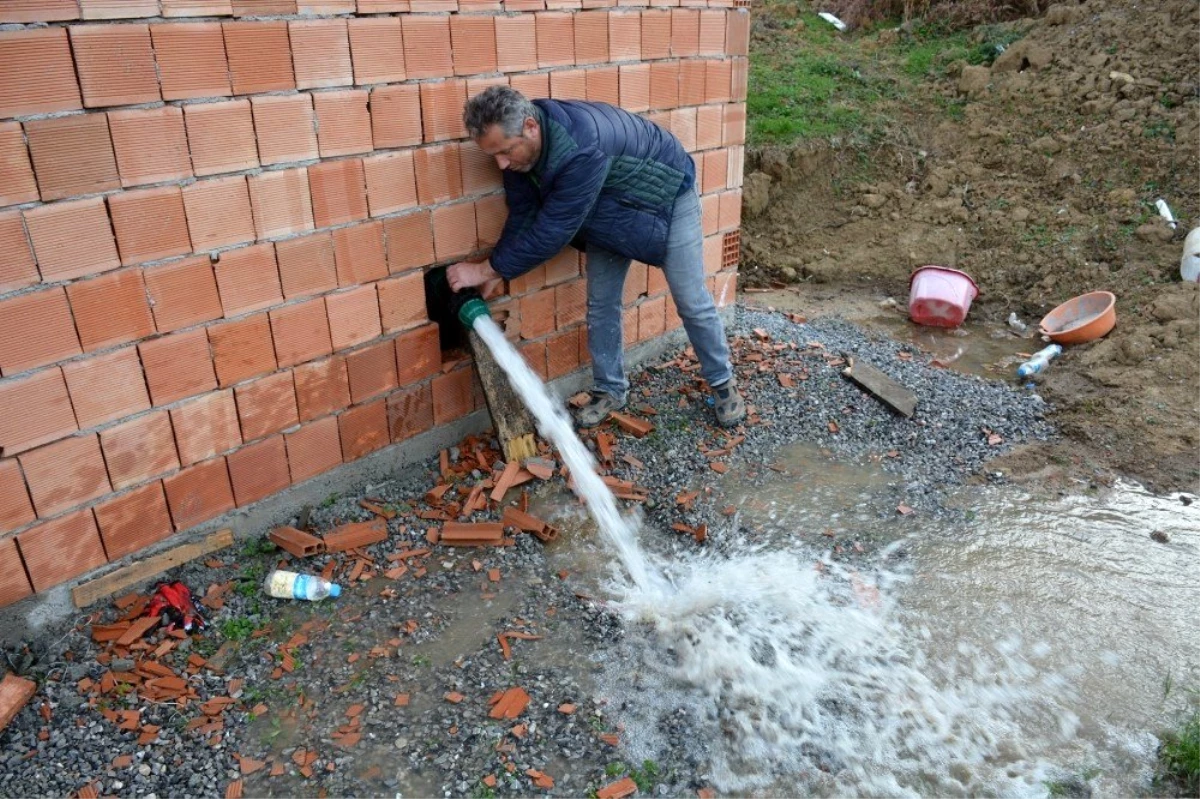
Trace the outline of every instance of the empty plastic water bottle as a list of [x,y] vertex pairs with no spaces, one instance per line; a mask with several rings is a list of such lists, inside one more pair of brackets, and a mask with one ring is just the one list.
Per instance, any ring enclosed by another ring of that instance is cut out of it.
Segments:
[[338,597],[342,590],[340,585],[326,581],[317,576],[300,574],[283,570],[275,570],[266,576],[265,589],[270,596],[283,599],[299,599],[316,601],[329,597]]
[[1062,353],[1062,347],[1057,344],[1051,344],[1036,353],[1028,360],[1020,365],[1017,370],[1018,377],[1024,378],[1043,371],[1052,359]]

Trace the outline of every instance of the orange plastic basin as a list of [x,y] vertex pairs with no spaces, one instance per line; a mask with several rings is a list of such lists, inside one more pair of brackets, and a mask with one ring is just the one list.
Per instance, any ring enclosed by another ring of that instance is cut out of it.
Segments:
[[1039,330],[1053,341],[1062,344],[1077,344],[1095,340],[1107,335],[1115,326],[1115,295],[1107,291],[1095,291],[1071,299],[1055,308],[1040,321]]

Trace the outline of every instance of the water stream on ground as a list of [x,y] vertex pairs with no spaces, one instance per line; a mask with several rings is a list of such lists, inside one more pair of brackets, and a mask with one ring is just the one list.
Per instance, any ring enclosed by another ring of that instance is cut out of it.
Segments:
[[[721,489],[741,509],[727,545],[666,554],[669,532],[640,529],[620,513],[563,411],[494,326],[482,319],[477,328],[568,465],[599,535],[561,498],[556,519],[567,534],[548,551],[554,564],[590,571],[628,625],[623,639],[598,655],[598,689],[625,727],[623,744],[635,761],[671,756],[695,763],[703,778],[726,792],[755,795],[1046,795],[1051,786],[1076,785],[1114,797],[1145,790],[1154,754],[1154,730],[1174,720],[1200,677],[1200,636],[1193,621],[1200,594],[1194,576],[1200,545],[1200,506],[1183,497],[1157,497],[1123,484],[1102,496],[1041,498],[1004,488],[962,490],[956,498],[961,514],[897,518],[886,486],[891,478],[876,465],[834,464],[827,454],[801,446],[780,454],[786,468],[750,486],[731,475]],[[834,555],[830,538],[868,542],[861,555]],[[606,551],[617,555],[624,569],[600,578]]]

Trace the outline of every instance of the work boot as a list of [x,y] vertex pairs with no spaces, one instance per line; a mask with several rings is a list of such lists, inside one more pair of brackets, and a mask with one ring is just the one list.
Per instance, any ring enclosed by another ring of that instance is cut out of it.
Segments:
[[576,422],[579,427],[593,427],[598,425],[606,419],[610,412],[620,410],[626,406],[626,399],[617,397],[606,392],[593,390],[589,402],[576,412]]
[[746,417],[747,413],[745,402],[737,388],[735,377],[719,385],[711,387],[714,401],[714,408],[718,423],[724,427],[732,427],[743,421]]

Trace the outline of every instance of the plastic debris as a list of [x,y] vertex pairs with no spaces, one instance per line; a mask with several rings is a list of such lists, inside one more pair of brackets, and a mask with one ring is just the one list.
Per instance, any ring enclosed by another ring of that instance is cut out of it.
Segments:
[[1160,215],[1166,220],[1168,224],[1173,230],[1177,228],[1178,224],[1170,208],[1164,199],[1158,198],[1155,204]]
[[818,12],[819,17],[832,25],[841,32],[845,32],[847,30],[848,26],[836,16],[828,12]]
[[185,632],[201,629],[205,626],[205,621],[193,603],[189,589],[181,582],[177,582],[160,584],[156,589],[144,613],[148,617],[166,617],[165,629],[170,630],[180,626]]

